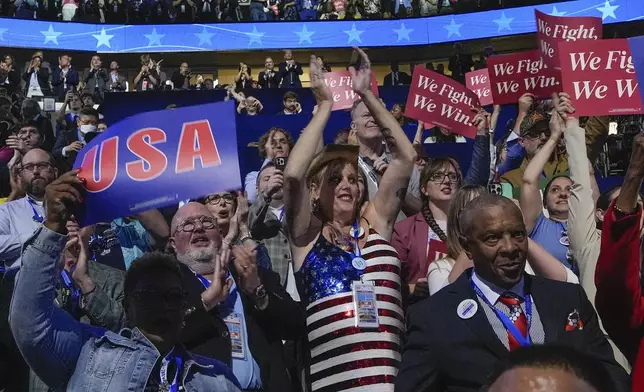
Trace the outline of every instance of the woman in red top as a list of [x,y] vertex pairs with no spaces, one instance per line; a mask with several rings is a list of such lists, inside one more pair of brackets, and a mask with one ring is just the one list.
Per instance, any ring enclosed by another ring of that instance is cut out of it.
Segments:
[[630,165],[618,196],[611,204],[605,215],[603,223],[601,248],[595,275],[595,281],[597,289],[596,307],[606,330],[617,346],[625,355],[633,367],[632,378],[632,391],[644,391],[644,353],[642,338],[644,334],[644,298],[642,294],[640,279],[641,262],[640,255],[640,240],[642,228],[642,209],[639,190],[644,179],[644,134],[640,133],[635,137]]

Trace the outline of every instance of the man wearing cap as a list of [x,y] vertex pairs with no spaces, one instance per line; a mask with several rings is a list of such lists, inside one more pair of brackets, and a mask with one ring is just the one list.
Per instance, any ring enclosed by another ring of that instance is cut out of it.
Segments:
[[[515,127],[507,141],[508,149],[514,140],[518,138],[518,144],[524,151],[518,153],[524,153],[525,157],[519,167],[505,173],[500,172],[502,182],[510,183],[517,193],[521,185],[524,172],[529,162],[537,153],[549,138],[549,116],[543,105],[538,110],[533,110],[534,98],[533,94],[524,94],[519,100],[518,114]],[[585,136],[589,160],[594,161],[601,146],[605,141],[608,134],[608,117],[590,117],[585,125]],[[568,158],[564,148],[561,146],[544,167],[542,177],[546,182],[558,175],[568,172]]]
[[[549,118],[547,114],[537,111],[533,111],[525,116],[520,124],[518,143],[522,146],[525,151],[525,157],[519,167],[504,174],[500,180],[512,184],[513,188],[519,188],[521,184],[524,172],[527,167],[529,162],[537,153],[550,137]],[[568,171],[568,162],[567,155],[557,150],[543,168],[542,178],[549,179]]]

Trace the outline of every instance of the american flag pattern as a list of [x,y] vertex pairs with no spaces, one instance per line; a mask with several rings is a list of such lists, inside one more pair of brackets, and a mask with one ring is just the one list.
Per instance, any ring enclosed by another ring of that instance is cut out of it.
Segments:
[[[402,307],[400,270],[401,266],[397,253],[388,241],[371,228],[361,256],[368,262],[365,271],[358,271],[351,265],[352,255],[331,244],[321,235],[297,274],[302,300],[307,302],[307,317],[308,339],[311,352],[310,382],[313,392],[357,392],[362,391],[377,392],[394,390],[394,381],[401,358],[401,337],[404,332],[404,315]],[[351,281],[361,280],[375,282],[375,286],[380,326],[376,329],[359,328],[355,326],[354,309]]]

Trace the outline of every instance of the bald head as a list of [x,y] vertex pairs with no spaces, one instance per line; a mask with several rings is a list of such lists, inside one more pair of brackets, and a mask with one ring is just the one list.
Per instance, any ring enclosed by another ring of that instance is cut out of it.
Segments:
[[468,202],[461,213],[459,222],[462,228],[462,232],[466,235],[471,232],[473,222],[480,216],[481,212],[489,210],[492,207],[497,206],[517,215],[522,221],[522,213],[515,203],[511,199],[492,193],[485,193]]
[[31,162],[36,161],[48,162],[52,165],[54,161],[52,155],[46,151],[39,148],[35,148],[28,151],[22,158],[21,163]]
[[187,218],[190,217],[211,216],[211,214],[204,204],[196,202],[189,202],[184,205],[178,209],[173,218],[171,222],[171,232],[173,236],[179,224]]
[[191,270],[202,275],[207,275],[213,272],[214,268],[213,262],[217,256],[221,242],[221,237],[215,219],[206,207],[200,203],[190,202],[180,208],[172,219],[170,244],[173,248],[176,254],[177,260],[191,268]]

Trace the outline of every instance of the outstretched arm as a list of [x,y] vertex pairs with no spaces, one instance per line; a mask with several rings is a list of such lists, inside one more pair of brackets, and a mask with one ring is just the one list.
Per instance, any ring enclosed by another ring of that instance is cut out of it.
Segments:
[[[291,244],[295,246],[302,246],[307,242],[305,237],[308,232],[313,220],[306,181],[305,177],[309,167],[313,160],[323,137],[323,131],[330,116],[333,104],[333,99],[330,91],[326,85],[322,69],[318,66],[315,56],[311,56],[310,69],[311,86],[318,105],[318,110],[301,134],[291,152],[284,173],[284,191],[285,215]],[[295,270],[299,269],[300,265],[295,265]]]

